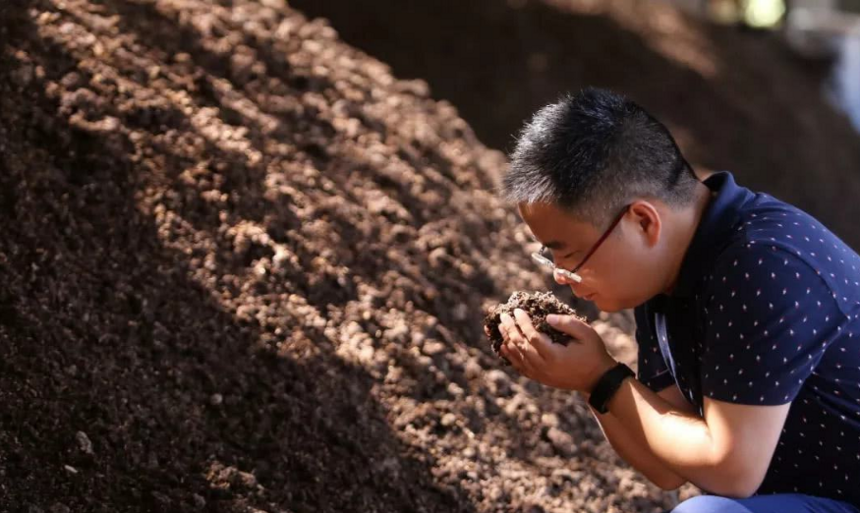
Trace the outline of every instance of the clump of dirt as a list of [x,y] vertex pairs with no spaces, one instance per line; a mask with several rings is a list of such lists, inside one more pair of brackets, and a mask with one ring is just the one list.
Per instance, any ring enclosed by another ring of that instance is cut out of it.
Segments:
[[509,364],[501,352],[503,337],[499,329],[502,314],[507,314],[513,317],[515,309],[521,309],[528,313],[534,327],[539,331],[547,334],[554,343],[565,345],[569,343],[571,337],[555,329],[546,321],[546,317],[551,314],[572,315],[584,320],[573,308],[563,303],[551,292],[531,292],[516,291],[509,297],[508,302],[494,306],[484,320],[485,333],[490,340],[492,351]]

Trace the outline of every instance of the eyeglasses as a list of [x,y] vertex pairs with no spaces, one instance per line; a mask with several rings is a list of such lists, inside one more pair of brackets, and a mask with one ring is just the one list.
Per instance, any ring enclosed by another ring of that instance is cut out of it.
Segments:
[[531,254],[532,259],[539,264],[569,279],[578,283],[582,283],[582,277],[577,273],[608,237],[619,223],[628,210],[631,205],[627,205],[617,217],[613,221],[609,227],[587,253],[583,260],[571,270],[564,269],[556,266],[552,260],[542,254],[548,252],[548,248],[542,247],[540,251]]

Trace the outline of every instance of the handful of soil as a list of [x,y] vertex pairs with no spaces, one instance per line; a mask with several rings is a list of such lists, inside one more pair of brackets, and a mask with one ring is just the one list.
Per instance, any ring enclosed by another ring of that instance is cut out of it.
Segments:
[[[501,314],[506,313],[514,318],[514,310],[518,308],[523,310],[529,315],[533,325],[539,331],[547,334],[554,343],[566,345],[570,339],[568,335],[552,328],[550,324],[545,321],[548,314],[573,315],[578,315],[574,309],[560,301],[551,292],[541,292],[529,293],[517,291],[510,296],[507,303],[496,305],[484,319],[484,330],[490,340],[492,349],[506,363],[510,362],[501,354],[501,347],[503,343],[503,338],[499,329]],[[580,319],[584,320],[581,316],[576,316]]]

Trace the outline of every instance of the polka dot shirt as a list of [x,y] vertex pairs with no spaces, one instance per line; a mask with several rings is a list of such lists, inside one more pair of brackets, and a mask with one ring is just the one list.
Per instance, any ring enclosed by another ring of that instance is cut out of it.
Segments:
[[792,405],[766,477],[757,494],[800,493],[828,497],[860,506],[860,256],[810,215],[769,195],[738,186],[730,172],[712,174],[705,182],[714,195],[686,254],[673,294],[660,294],[635,309],[639,350],[639,380],[656,392],[675,384],[702,415],[703,397],[742,405]]

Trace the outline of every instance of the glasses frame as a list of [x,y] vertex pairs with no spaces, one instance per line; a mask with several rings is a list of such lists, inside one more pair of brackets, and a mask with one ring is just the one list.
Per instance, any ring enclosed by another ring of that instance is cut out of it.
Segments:
[[556,266],[554,262],[541,254],[549,249],[543,245],[539,251],[531,254],[531,258],[540,265],[551,269],[553,273],[557,272],[561,275],[579,284],[583,281],[581,276],[577,273],[587,262],[609,236],[627,212],[631,205],[627,204],[610,225],[596,242],[589,250],[583,259],[571,270],[569,270]]

